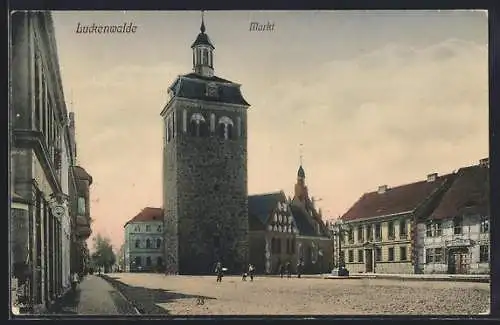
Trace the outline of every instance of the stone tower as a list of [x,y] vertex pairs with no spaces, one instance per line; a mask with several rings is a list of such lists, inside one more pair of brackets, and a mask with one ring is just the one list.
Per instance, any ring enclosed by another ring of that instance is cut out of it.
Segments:
[[193,73],[179,76],[168,89],[170,98],[161,113],[164,122],[163,155],[163,203],[165,227],[165,253],[166,273],[171,274],[213,274],[216,261],[220,260],[229,271],[239,273],[247,261],[248,249],[247,146],[247,110],[249,106],[241,94],[240,85],[214,75],[214,47],[206,33],[203,15],[200,31],[192,46]]

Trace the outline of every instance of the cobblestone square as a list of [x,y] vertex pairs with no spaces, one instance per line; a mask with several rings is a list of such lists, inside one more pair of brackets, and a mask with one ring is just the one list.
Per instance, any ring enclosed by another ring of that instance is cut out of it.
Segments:
[[240,277],[228,276],[223,278],[222,283],[216,283],[216,277],[198,276],[167,276],[160,274],[144,274],[121,273],[107,275],[120,287],[120,291],[145,314],[162,313],[173,315],[367,315],[374,314],[469,315],[483,313],[489,309],[490,301],[490,283],[391,280],[375,279],[345,279],[295,278],[257,277],[254,282],[242,281]]

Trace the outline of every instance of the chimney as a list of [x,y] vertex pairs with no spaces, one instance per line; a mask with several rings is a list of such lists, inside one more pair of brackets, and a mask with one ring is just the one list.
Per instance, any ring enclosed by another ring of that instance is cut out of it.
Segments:
[[481,159],[479,162],[479,165],[483,167],[489,167],[489,158],[484,158],[485,159]]
[[379,194],[382,194],[386,192],[388,188],[388,186],[386,185],[381,185],[383,186],[379,186],[378,191]]
[[433,174],[428,174],[427,177],[427,182],[432,182],[436,181],[438,174],[436,173],[431,173]]

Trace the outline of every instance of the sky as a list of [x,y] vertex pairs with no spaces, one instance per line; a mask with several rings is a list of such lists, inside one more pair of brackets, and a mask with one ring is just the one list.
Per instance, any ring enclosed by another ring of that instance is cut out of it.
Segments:
[[[488,33],[486,12],[471,11],[209,11],[205,13],[206,32],[216,47],[214,58],[215,75],[241,84],[242,93],[251,106],[248,112],[248,192],[254,194],[281,190],[292,197],[301,155],[310,195],[315,197],[326,219],[335,218],[347,211],[363,193],[374,191],[381,185],[396,186],[422,180],[430,173],[444,174],[472,164],[488,156]],[[191,45],[199,32],[201,12],[128,12],[95,12],[67,11],[53,13],[60,67],[67,106],[76,116],[78,163],[93,176],[94,182],[91,188],[91,209],[93,233],[108,236],[117,249],[123,242],[125,223],[146,207],[162,207],[162,119],[159,114],[167,101],[167,89],[177,76],[192,72]],[[134,34],[77,34],[78,23],[85,26],[93,24],[110,25],[130,23],[137,27]],[[274,31],[249,32],[250,22],[274,23]]]

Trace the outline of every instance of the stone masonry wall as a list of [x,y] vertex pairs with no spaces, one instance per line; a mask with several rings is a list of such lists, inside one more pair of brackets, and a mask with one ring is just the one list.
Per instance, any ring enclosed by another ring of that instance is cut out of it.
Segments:
[[[179,273],[187,274],[213,273],[214,265],[218,259],[229,269],[229,273],[241,273],[248,258],[248,208],[247,185],[247,140],[244,131],[242,137],[229,140],[223,140],[214,135],[206,137],[194,137],[182,132],[182,123],[181,118],[177,118],[178,125],[176,134],[177,160],[177,195]],[[246,130],[246,112],[208,110],[204,108],[201,112],[208,122],[211,113],[215,113],[218,119],[222,114],[231,118],[235,121],[237,116],[241,117],[243,129]],[[195,111],[190,110],[187,116],[191,116]],[[183,116],[179,111],[178,117]]]

